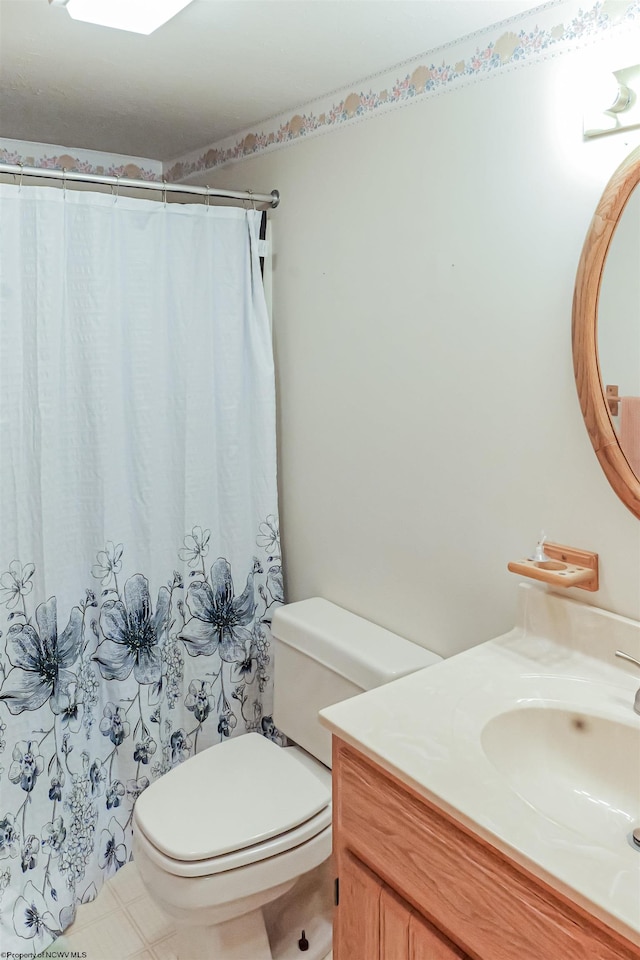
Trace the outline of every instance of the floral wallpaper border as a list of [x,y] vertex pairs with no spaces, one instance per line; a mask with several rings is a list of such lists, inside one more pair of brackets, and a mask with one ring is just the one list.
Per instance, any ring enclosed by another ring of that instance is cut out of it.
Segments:
[[[496,25],[436,49],[369,79],[370,86],[353,87],[312,102],[293,114],[283,114],[270,119],[260,128],[246,130],[212,145],[208,149],[193,152],[165,165],[165,178],[170,181],[183,181],[195,174],[290,144],[303,138],[320,134],[426,97],[439,95],[455,88],[483,80],[506,69],[512,69],[573,50],[602,38],[613,30],[628,30],[631,25],[640,26],[640,0],[618,0],[615,6],[605,0],[583,8],[578,5],[579,0],[552,0],[533,11],[521,14],[500,24],[509,27],[495,38],[489,38]],[[451,56],[442,58],[442,51],[449,51]]]
[[597,41],[616,31],[640,26],[640,0],[599,0],[583,8],[578,0],[550,0],[535,9],[437,48],[355,85],[309,103],[295,111],[273,117],[261,124],[175,159],[163,162],[155,160],[101,154],[94,151],[50,145],[0,139],[0,162],[31,165],[45,169],[60,168],[95,174],[151,180],[182,182],[197,174],[339,128],[348,123],[358,122],[431,96],[437,96],[462,86],[487,79],[500,73],[563,54]]
[[105,154],[95,151],[41,143],[22,141],[0,138],[0,162],[10,164],[20,164],[46,169],[62,169],[101,176],[114,176],[151,181],[163,181],[163,166],[161,161],[115,154]]

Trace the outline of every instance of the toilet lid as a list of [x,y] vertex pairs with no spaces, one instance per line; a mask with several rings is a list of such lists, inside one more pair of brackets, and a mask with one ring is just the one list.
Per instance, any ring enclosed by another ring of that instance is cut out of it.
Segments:
[[287,749],[282,748],[258,734],[252,733],[216,745],[191,758],[165,775],[145,790],[136,803],[136,819],[148,839],[156,848],[175,860],[191,861],[211,858],[260,843],[295,827],[314,816],[331,802],[330,790]]

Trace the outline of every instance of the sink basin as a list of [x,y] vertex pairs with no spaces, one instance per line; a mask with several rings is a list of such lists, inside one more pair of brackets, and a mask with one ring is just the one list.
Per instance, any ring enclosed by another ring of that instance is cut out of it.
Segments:
[[541,704],[522,706],[497,714],[486,723],[481,732],[481,746],[487,758],[517,794],[540,814],[575,831],[596,844],[618,842],[640,824],[640,727],[608,718]]

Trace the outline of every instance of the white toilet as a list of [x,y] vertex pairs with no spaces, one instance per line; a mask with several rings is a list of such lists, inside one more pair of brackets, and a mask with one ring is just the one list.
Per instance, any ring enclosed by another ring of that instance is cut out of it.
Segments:
[[[297,745],[283,748],[255,733],[230,739],[191,758],[150,786],[138,799],[134,813],[134,858],[143,881],[155,903],[177,921],[176,950],[181,960],[271,960],[272,954],[262,908],[288,893],[300,877],[321,866],[331,855],[331,737],[318,721],[318,710],[437,662],[442,658],[322,599],[316,598],[284,606],[275,613],[272,625],[274,666],[274,721]],[[330,942],[319,944],[310,939],[309,960],[316,960],[330,950]],[[295,929],[295,943],[302,932]]]

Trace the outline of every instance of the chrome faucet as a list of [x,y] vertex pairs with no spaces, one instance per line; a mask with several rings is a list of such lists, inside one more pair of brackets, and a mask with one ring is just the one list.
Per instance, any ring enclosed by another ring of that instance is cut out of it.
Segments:
[[[626,660],[640,667],[640,661],[627,653],[617,650],[615,653],[616,656]],[[639,688],[635,695],[633,710],[640,715],[640,690]]]

